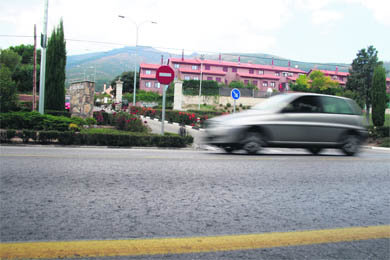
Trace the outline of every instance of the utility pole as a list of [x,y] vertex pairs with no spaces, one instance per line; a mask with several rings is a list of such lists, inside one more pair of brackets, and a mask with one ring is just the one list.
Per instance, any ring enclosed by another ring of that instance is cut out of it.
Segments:
[[36,24],[34,24],[34,45],[33,62],[33,98],[32,107],[32,111],[35,111],[36,109],[36,79],[36,61],[37,63],[36,54]]
[[45,82],[46,62],[46,57],[47,37],[47,31],[48,11],[48,0],[45,0],[44,14],[43,31],[41,37],[41,45],[42,49],[41,54],[41,60],[40,75],[40,79],[39,100],[39,113],[44,114],[44,109],[45,89]]

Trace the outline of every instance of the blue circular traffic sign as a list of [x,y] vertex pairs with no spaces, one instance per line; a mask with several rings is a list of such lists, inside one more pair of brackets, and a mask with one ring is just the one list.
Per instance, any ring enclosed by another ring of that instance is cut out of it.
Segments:
[[232,89],[231,93],[231,97],[235,100],[239,99],[240,97],[240,93],[239,89],[233,88],[235,89]]

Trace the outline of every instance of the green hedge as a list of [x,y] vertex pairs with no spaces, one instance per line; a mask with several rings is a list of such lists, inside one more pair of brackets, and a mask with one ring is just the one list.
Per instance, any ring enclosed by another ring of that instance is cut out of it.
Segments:
[[43,130],[67,131],[71,123],[75,124],[79,126],[86,124],[84,120],[76,117],[70,118],[63,116],[57,116],[49,115],[45,114],[43,115],[37,112],[11,112],[7,113],[0,113],[0,128],[5,129],[20,129]]
[[193,143],[193,136],[188,136],[182,137],[175,134],[159,135],[135,133],[112,134],[104,133],[77,133],[69,131],[34,131],[28,130],[18,131],[10,129],[0,133],[0,142],[4,143],[11,142],[11,138],[18,137],[22,138],[24,143],[28,143],[30,142],[44,144],[78,145],[93,145],[116,146],[124,146],[129,147],[136,146],[178,147],[185,147],[188,145]]

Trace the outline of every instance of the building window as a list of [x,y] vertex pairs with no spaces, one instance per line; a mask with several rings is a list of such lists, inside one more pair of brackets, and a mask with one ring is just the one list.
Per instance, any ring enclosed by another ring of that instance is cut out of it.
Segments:
[[258,73],[259,75],[263,75],[264,73],[264,71],[263,70],[259,70]]
[[244,80],[244,84],[247,85],[249,84],[249,80]]
[[207,77],[207,80],[213,80],[213,78],[211,77]]
[[198,66],[196,65],[192,65],[192,70],[197,70],[198,68]]
[[160,88],[160,83],[159,82],[155,82],[154,87],[156,88]]
[[266,81],[265,80],[262,84],[263,87],[267,87],[268,86],[268,82]]
[[237,72],[237,68],[233,67],[232,70],[232,72]]
[[205,70],[210,70],[210,65],[205,65]]
[[228,67],[223,67],[223,71],[226,72],[228,72]]
[[151,70],[146,70],[145,73],[146,75],[150,75],[151,74]]
[[255,86],[257,86],[257,83],[259,83],[255,80],[251,83]]
[[199,77],[198,76],[194,76],[193,80],[194,79],[195,80],[199,80]]
[[270,86],[273,87],[275,87],[275,82],[270,82]]
[[145,82],[145,86],[148,88],[152,87],[151,86],[151,82]]
[[288,73],[286,72],[282,72],[283,77],[287,77],[288,75]]
[[184,76],[184,80],[190,80],[190,76]]
[[216,77],[216,81],[219,82],[221,82],[221,78],[220,77]]
[[275,72],[275,76],[280,76],[280,73],[279,72]]
[[249,74],[253,74],[254,73],[254,69],[249,69]]
[[174,64],[174,68],[178,69],[180,66],[180,64],[176,63]]
[[294,73],[288,73],[289,76],[294,76]]

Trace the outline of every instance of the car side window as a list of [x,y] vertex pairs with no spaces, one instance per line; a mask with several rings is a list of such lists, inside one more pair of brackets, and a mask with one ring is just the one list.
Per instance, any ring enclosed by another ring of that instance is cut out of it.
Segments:
[[319,113],[322,111],[320,101],[319,103],[318,97],[314,96],[302,96],[304,97],[300,97],[293,101],[288,105],[286,107],[283,111],[283,112],[288,113]]
[[328,97],[321,97],[321,101],[323,105],[323,111],[324,113],[341,114],[355,114],[354,110],[353,109],[346,100],[340,98]]

